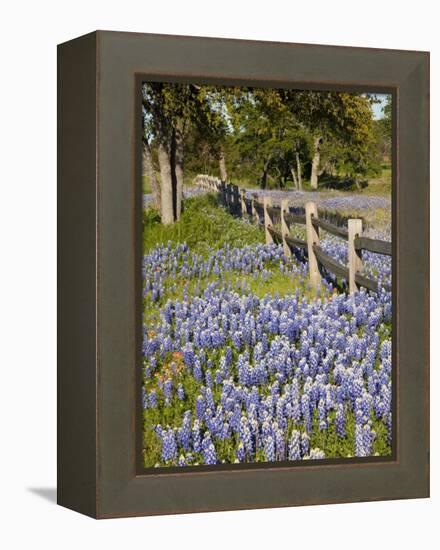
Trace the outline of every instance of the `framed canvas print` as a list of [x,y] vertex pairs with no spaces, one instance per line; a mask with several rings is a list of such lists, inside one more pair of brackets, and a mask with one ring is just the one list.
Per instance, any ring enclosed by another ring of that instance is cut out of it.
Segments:
[[420,497],[429,496],[429,353],[429,55],[421,52],[291,44],[97,31],[59,46],[58,111],[59,272],[58,401],[58,504],[97,518]]

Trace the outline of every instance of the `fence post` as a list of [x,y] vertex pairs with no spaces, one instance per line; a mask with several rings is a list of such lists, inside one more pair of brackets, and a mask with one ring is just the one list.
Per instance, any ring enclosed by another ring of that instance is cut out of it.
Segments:
[[247,214],[246,195],[246,191],[242,189],[240,192],[241,210],[242,218],[246,219],[247,218]]
[[283,247],[284,255],[289,258],[292,254],[292,253],[290,248],[286,241],[286,238],[289,234],[289,228],[286,222],[284,217],[285,213],[288,213],[289,209],[288,203],[288,199],[283,199],[281,202],[281,228]]
[[256,195],[252,194],[251,199],[251,206],[252,220],[254,224],[258,225],[261,223],[260,222],[256,207],[255,206],[255,196]]
[[237,216],[239,215],[240,209],[239,189],[237,185],[233,184],[232,186],[233,192],[233,204],[234,202],[233,210],[233,214]]
[[274,242],[272,236],[269,231],[269,227],[273,228],[273,225],[271,217],[268,211],[268,207],[273,205],[272,204],[272,198],[267,196],[266,195],[263,199],[264,211],[264,222],[265,230],[266,244],[270,244]]
[[223,207],[226,207],[226,189],[224,181],[221,181],[220,184],[220,197],[221,203]]
[[362,261],[361,250],[356,250],[354,244],[355,238],[362,235],[362,219],[348,219],[348,250],[349,284],[349,293],[351,294],[359,290],[355,278],[356,273],[361,271],[363,265]]
[[317,220],[318,215],[316,203],[308,202],[305,204],[306,224],[306,237],[307,241],[308,257],[310,281],[313,288],[319,289],[321,284],[321,278],[318,260],[313,249],[313,245],[319,245],[319,236],[318,231],[312,224],[312,219],[314,216]]
[[226,184],[226,198],[227,208],[230,214],[231,212],[232,214],[232,187],[230,183]]

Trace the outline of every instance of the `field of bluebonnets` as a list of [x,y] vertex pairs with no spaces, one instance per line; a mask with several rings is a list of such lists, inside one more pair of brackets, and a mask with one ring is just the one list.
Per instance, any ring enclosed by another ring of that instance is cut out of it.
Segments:
[[[186,194],[184,214],[173,226],[163,226],[155,210],[146,206],[144,214],[143,298],[144,302],[143,365],[143,458],[145,467],[204,465],[386,455],[391,453],[392,418],[391,413],[391,293],[381,286],[379,293],[362,290],[352,295],[347,294],[345,282],[327,274],[318,293],[309,286],[307,259],[300,250],[290,258],[284,257],[281,245],[264,243],[264,231],[222,210],[214,195],[188,190]],[[366,234],[390,240],[390,201],[388,197],[359,194],[321,194],[314,191],[313,198],[320,209],[360,215],[366,220]],[[366,252],[363,257],[365,271],[385,285],[391,284],[391,258]],[[323,232],[320,245],[340,262],[347,264],[347,243]],[[300,207],[309,199],[307,191],[284,192],[272,191],[275,204],[280,192]]]

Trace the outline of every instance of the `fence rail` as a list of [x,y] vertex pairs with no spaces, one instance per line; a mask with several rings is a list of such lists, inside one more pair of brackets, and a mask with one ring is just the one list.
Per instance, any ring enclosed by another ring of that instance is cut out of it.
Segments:
[[378,290],[378,282],[375,280],[371,279],[367,277],[361,273],[356,273],[355,276],[355,280],[357,284],[375,292],[379,291]]
[[[290,248],[302,248],[307,249],[307,241],[296,238],[289,236],[284,236],[284,239]],[[274,239],[278,241],[281,245],[283,241],[283,236],[281,232],[276,230],[269,226],[268,230]]]
[[313,250],[318,259],[319,263],[323,265],[327,270],[333,273],[338,276],[347,280],[349,279],[349,268],[340,263],[327,253],[318,245],[313,245]]
[[[305,204],[305,215],[290,212],[287,198],[281,201],[281,206],[273,206],[271,196],[264,196],[262,202],[257,194],[252,194],[250,200],[246,195],[246,191],[233,184],[227,184],[212,176],[198,175],[193,182],[200,187],[219,193],[222,204],[234,215],[248,218],[251,222],[264,228],[267,243],[277,242],[283,245],[285,256],[291,256],[293,249],[303,249],[308,257],[309,274],[312,285],[319,289],[321,282],[322,268],[335,275],[348,281],[349,292],[353,293],[363,287],[375,292],[379,291],[379,282],[363,274],[362,251],[366,250],[370,252],[390,256],[392,255],[392,247],[390,242],[370,238],[362,235],[362,219],[348,219],[348,230],[318,217],[317,205],[311,201]],[[343,265],[323,250],[319,243],[319,230],[325,231],[337,237],[348,241],[348,266]],[[297,224],[306,226],[306,241],[289,235],[291,226]],[[275,229],[274,225],[280,225],[281,230]]]
[[306,219],[305,215],[300,215],[289,213],[285,213],[284,216],[285,219],[288,224],[298,224],[305,225],[306,223]]
[[289,236],[285,236],[285,240],[287,244],[291,247],[296,248],[302,248],[307,249],[307,241],[306,241],[296,238]]
[[279,217],[281,213],[281,208],[277,207],[268,206],[267,209],[267,210],[269,214],[272,218],[277,217]]
[[348,240],[348,231],[343,228],[337,226],[324,220],[317,218],[312,218],[312,225],[317,228],[320,228],[334,235],[343,239]]
[[356,249],[362,250],[366,250],[371,252],[389,256],[392,256],[392,243],[390,242],[360,236],[355,238],[354,245]]

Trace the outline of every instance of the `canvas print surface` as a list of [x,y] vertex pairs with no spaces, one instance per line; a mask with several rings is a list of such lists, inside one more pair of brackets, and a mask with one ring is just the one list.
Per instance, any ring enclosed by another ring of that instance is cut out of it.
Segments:
[[392,453],[392,368],[391,219],[392,97],[381,94],[216,86],[193,83],[143,82],[141,95],[142,113],[143,256],[142,260],[143,326],[142,359],[142,463],[147,468],[263,463],[289,464],[302,460],[388,456]]

